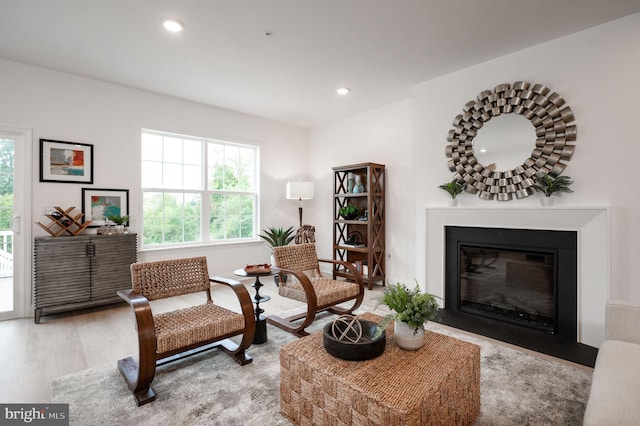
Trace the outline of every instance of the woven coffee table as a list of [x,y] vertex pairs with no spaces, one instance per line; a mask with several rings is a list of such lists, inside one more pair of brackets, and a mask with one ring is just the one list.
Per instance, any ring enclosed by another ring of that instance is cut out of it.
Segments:
[[[476,345],[434,332],[427,332],[426,345],[418,351],[406,351],[394,345],[392,326],[387,329],[387,345],[385,351],[380,357],[367,361],[347,361],[336,358],[326,352],[323,347],[321,331],[283,346],[280,353],[281,379],[281,412],[293,422],[300,425],[471,425],[480,412],[480,348]],[[358,318],[379,322],[381,317],[367,312]]]

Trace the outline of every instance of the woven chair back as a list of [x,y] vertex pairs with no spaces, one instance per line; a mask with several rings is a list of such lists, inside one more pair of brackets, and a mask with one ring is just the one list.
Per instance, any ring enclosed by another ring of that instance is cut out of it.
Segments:
[[302,244],[274,247],[274,259],[277,267],[295,270],[306,271],[314,271],[319,277],[320,275],[319,264],[314,243],[306,243]]
[[198,257],[140,263],[135,263],[131,265],[132,286],[133,290],[143,295],[149,300],[159,299],[208,290],[210,286],[206,257]]

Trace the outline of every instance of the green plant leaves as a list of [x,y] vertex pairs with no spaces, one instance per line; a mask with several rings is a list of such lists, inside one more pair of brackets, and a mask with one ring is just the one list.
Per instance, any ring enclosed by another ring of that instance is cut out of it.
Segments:
[[443,185],[439,185],[439,188],[445,190],[450,195],[452,199],[455,199],[457,195],[461,193],[464,189],[466,185],[466,182],[460,182],[455,179]]
[[547,174],[546,174],[541,177],[537,177],[535,182],[534,187],[539,190],[545,194],[545,196],[550,197],[553,193],[558,192],[564,192],[569,193],[574,192],[569,187],[573,182],[570,177],[566,176],[559,176],[554,179]]
[[354,219],[362,213],[362,209],[356,206],[351,205],[347,205],[340,208],[339,211],[340,216],[346,219]]
[[410,289],[405,285],[401,283],[394,284],[389,284],[385,289],[383,294],[380,299],[380,303],[385,305],[396,312],[388,318],[405,322],[417,332],[420,328],[424,328],[424,324],[429,320],[434,319],[440,309],[436,296],[429,293],[423,293],[417,284],[414,289]]
[[273,247],[283,246],[288,245],[295,237],[292,226],[287,229],[274,227],[271,227],[266,230],[262,229],[265,235],[260,234],[259,237],[263,239]]
[[111,221],[118,225],[121,225],[125,223],[129,220],[129,216],[127,215],[123,216],[113,215],[109,215],[111,216],[107,216],[106,218]]

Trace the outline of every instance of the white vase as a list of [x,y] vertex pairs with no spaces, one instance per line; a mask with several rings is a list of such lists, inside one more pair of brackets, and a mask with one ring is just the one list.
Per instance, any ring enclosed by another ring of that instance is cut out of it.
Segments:
[[414,333],[414,328],[401,321],[395,320],[394,323],[394,342],[401,348],[407,350],[415,350],[419,349],[424,345],[425,339],[425,331],[422,327],[418,329],[417,333]]
[[546,197],[546,196],[542,198],[541,201],[542,206],[552,206],[554,201],[552,197]]
[[458,204],[458,199],[456,198],[450,198],[449,201],[449,205],[453,207],[457,206]]

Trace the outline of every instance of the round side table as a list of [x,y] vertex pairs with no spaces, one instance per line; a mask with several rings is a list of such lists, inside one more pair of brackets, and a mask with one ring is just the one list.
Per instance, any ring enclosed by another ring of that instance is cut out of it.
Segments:
[[270,296],[261,296],[259,293],[260,289],[263,285],[260,281],[260,277],[277,275],[279,272],[279,268],[272,267],[269,272],[252,273],[248,273],[243,269],[238,269],[234,271],[234,275],[241,277],[255,277],[255,281],[252,286],[255,290],[255,294],[252,301],[255,303],[256,327],[255,336],[253,342],[255,344],[261,344],[267,342],[267,335],[266,318],[263,314],[264,310],[259,305],[270,300]]

